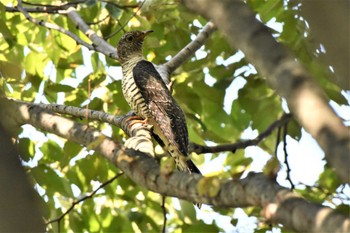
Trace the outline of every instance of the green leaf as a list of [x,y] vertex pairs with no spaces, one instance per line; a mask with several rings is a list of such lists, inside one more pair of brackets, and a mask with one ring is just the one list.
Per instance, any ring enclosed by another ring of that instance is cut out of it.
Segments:
[[310,187],[306,187],[305,189],[296,189],[295,191],[303,195],[307,200],[317,203],[321,204],[325,199],[327,195],[319,189]]
[[33,75],[35,74],[39,74],[39,75],[43,74],[44,68],[46,64],[47,61],[45,56],[41,53],[31,52],[29,52],[25,59],[25,65],[24,65],[26,72],[27,72]]
[[32,158],[34,157],[35,149],[35,144],[28,138],[20,138],[18,141],[19,151],[20,149],[20,154],[22,159],[27,162]]
[[284,12],[283,5],[283,1],[281,0],[267,0],[264,4],[263,3],[259,9],[258,8],[259,14],[263,22],[266,22],[270,20],[270,19],[279,15]]
[[90,190],[90,186],[87,186],[91,183],[87,181],[84,175],[79,166],[72,166],[74,167],[70,167],[66,174],[65,174],[67,178],[70,182],[71,184],[75,184],[81,191],[82,192],[86,192]]
[[112,109],[112,112],[116,111],[114,112],[126,113],[131,110],[125,99],[121,90],[121,81],[119,80],[107,85],[107,87],[110,91],[111,89],[112,97],[113,101],[110,103],[109,108]]
[[183,109],[187,112],[191,112],[199,114],[203,113],[202,112],[202,106],[200,103],[200,97],[195,93],[184,83],[183,84],[179,84],[175,85],[175,91],[174,98],[177,99],[177,98],[182,100],[179,104],[183,106],[185,107]]
[[[184,217],[184,221],[189,224],[196,222],[196,212],[193,203],[191,203],[187,201],[179,200],[180,202],[181,209],[181,213],[182,213]],[[185,218],[186,216],[186,220]]]
[[106,8],[111,16],[115,19],[118,19],[121,13],[122,12],[120,8],[113,4],[109,3],[107,3],[106,6]]
[[44,155],[41,161],[46,163],[47,164],[57,162],[61,160],[63,152],[61,147],[55,142],[51,140],[49,140],[42,145],[40,149],[41,151]]
[[319,181],[320,186],[326,189],[330,192],[332,193],[336,191],[336,189],[340,186],[341,182],[335,173],[333,169],[329,168],[327,168],[320,174]]
[[63,150],[63,154],[60,160],[61,166],[63,168],[69,164],[70,160],[78,154],[82,149],[82,147],[76,143],[69,141],[67,141],[64,145]]
[[238,219],[234,218],[232,218],[230,222],[233,226],[236,226],[238,222]]
[[237,100],[232,103],[231,111],[230,115],[233,121],[236,128],[241,131],[245,130],[250,124],[251,120],[250,114],[246,114],[248,113],[240,106],[239,100],[238,102]]
[[15,63],[5,61],[1,61],[0,59],[0,67],[2,76],[6,78],[14,78],[18,80],[19,80],[21,76],[22,68],[21,66]]
[[301,136],[301,128],[297,121],[293,118],[288,122],[288,129],[287,127],[288,131],[288,135],[296,140],[300,140]]
[[224,165],[225,167],[228,166],[230,167],[230,176],[235,179],[240,178],[243,173],[249,166],[252,162],[253,161],[252,158],[248,157],[245,157],[245,151],[243,150],[237,150],[237,151],[233,153],[229,153],[226,158]]
[[5,20],[3,16],[5,14],[4,10],[4,6],[1,2],[0,4],[0,10],[1,14],[0,23],[0,32],[7,43],[8,43],[9,47],[13,47],[15,45],[16,41],[16,37],[12,35],[11,31],[10,31],[5,22]]
[[63,178],[59,177],[55,171],[47,165],[41,164],[31,169],[31,173],[35,179],[37,183],[46,189],[47,194],[51,196],[55,193],[57,192],[62,195],[68,197],[74,196],[73,195],[72,190],[71,190],[69,182]]
[[70,212],[69,213],[69,226],[74,232],[78,232],[84,230],[82,229],[86,229],[85,224],[86,220],[76,211],[72,211]]
[[46,89],[46,91],[51,92],[56,92],[54,93],[63,92],[70,92],[74,90],[75,90],[75,88],[67,85],[59,84],[51,82],[47,82]]
[[128,218],[131,222],[135,222],[141,231],[142,232],[148,232],[152,230],[154,230],[158,228],[157,224],[155,224],[154,220],[150,217],[141,212],[130,211],[127,216],[128,216]]
[[[241,107],[251,116],[252,124],[253,129],[258,129],[260,133],[264,130],[283,113],[281,106],[281,101],[279,96],[277,96],[275,92],[267,86],[267,83],[262,79],[258,77],[251,78],[247,78],[247,84],[243,88],[238,91],[239,95],[238,102]],[[266,114],[267,111],[269,113],[267,118]]]
[[[130,219],[120,215],[116,215],[118,216],[113,216],[110,225],[105,228],[105,232],[132,232],[134,231],[132,227]],[[123,224],[120,224],[121,223]]]
[[94,154],[95,155],[88,155],[83,159],[81,159],[76,162],[76,166],[80,168],[79,169],[84,177],[85,182],[90,183],[91,180],[99,180],[102,182],[108,179],[108,174],[107,161],[102,159],[101,157]]

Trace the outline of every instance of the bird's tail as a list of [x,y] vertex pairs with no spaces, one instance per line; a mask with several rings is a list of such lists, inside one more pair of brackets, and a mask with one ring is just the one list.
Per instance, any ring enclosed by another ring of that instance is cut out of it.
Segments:
[[193,160],[188,160],[186,161],[188,170],[190,173],[194,173],[201,174],[200,170],[198,169],[196,165],[191,161]]

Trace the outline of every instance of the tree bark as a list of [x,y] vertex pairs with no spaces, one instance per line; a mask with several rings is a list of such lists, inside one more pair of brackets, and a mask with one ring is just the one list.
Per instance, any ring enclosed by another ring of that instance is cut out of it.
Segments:
[[[41,210],[39,207],[39,199],[37,194],[31,186],[29,181],[18,157],[19,152],[12,143],[9,135],[1,124],[0,127],[0,149],[1,147],[0,156],[1,159],[0,168],[0,232],[44,232],[45,230],[44,222],[42,220],[42,215]],[[5,107],[0,104],[0,108]]]

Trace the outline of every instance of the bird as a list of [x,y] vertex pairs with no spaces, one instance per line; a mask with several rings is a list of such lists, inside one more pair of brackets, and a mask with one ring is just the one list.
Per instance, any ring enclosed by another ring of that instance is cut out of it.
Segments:
[[189,157],[188,148],[189,141],[188,136],[188,132],[184,113],[173,97],[162,78],[152,63],[146,60],[143,55],[143,43],[146,36],[150,34],[153,30],[140,31],[136,30],[124,34],[118,43],[117,48],[117,52],[123,75],[122,80],[122,91],[125,98],[132,110],[148,124],[152,125],[153,133],[160,139],[160,143],[167,152],[174,158],[176,166],[178,170],[193,173],[201,174],[201,172]]

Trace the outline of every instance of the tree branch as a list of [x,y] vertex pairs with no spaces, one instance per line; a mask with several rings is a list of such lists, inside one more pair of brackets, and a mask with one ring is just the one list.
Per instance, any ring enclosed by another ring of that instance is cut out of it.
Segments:
[[[42,219],[42,212],[40,208],[40,202],[38,197],[35,192],[32,184],[29,180],[19,158],[19,152],[13,143],[10,136],[6,131],[4,126],[0,124],[0,149],[1,147],[0,156],[1,160],[0,167],[0,191],[0,232],[45,232],[45,228]],[[5,106],[0,104],[0,108],[4,111]]]
[[57,222],[59,226],[61,220],[78,204],[86,200],[87,199],[91,198],[101,189],[107,185],[111,183],[116,179],[123,175],[125,173],[121,172],[120,172],[112,178],[103,183],[96,189],[92,192],[85,195],[81,198],[72,202],[72,204],[63,214],[56,218],[48,221],[45,224],[47,225],[52,223]]
[[94,48],[91,44],[89,44],[81,39],[76,35],[70,31],[67,30],[55,24],[49,23],[42,20],[38,20],[34,18],[23,8],[21,0],[18,0],[18,3],[17,8],[26,18],[26,19],[35,24],[41,26],[58,31],[70,37],[78,43],[86,47],[91,50],[95,49]]
[[[21,2],[32,7],[23,7],[24,10],[29,13],[43,13],[50,14],[65,13],[66,10],[71,6],[75,7],[79,4],[85,3],[87,1],[85,0],[76,0],[72,2],[69,2],[59,5],[42,4],[36,3],[32,3],[24,1]],[[139,7],[139,4],[123,5],[118,4],[111,1],[103,0],[101,1],[107,3],[124,10],[128,10],[130,8],[135,8]],[[20,12],[18,8],[16,6],[14,7],[9,7],[5,6],[5,11],[10,12]]]
[[121,9],[122,9],[126,10],[130,8],[137,8],[141,5],[139,4],[122,5],[120,4],[113,2],[115,1],[102,0],[101,1],[115,6]]
[[[37,106],[32,106],[14,102],[5,99],[4,101],[8,108],[6,112],[0,112],[3,117],[3,123],[8,124],[8,120],[14,122],[18,125],[26,124],[30,124],[37,128],[57,135],[77,143],[85,145],[93,145],[90,149],[94,150],[102,155],[112,163],[120,168],[129,177],[135,182],[152,191],[168,196],[176,197],[197,203],[203,203],[221,207],[235,207],[258,206],[263,208],[263,216],[268,220],[274,223],[281,223],[285,227],[292,230],[302,232],[318,232],[322,231],[339,232],[346,232],[350,231],[350,220],[331,209],[317,204],[312,204],[289,190],[278,185],[275,181],[268,178],[262,174],[250,174],[246,178],[239,180],[220,181],[219,190],[215,196],[199,195],[197,190],[198,184],[203,177],[197,174],[188,174],[183,172],[175,171],[167,176],[161,175],[159,164],[152,158],[141,152],[123,147],[94,129],[51,113]],[[98,139],[100,143],[93,143],[97,141]]]
[[290,175],[291,171],[288,160],[287,142],[287,135],[288,129],[287,131],[288,124],[285,124],[283,128],[283,144],[284,158],[284,162],[286,166],[286,178],[289,182],[291,186],[291,190],[294,190],[295,186],[291,179],[291,177]]
[[247,60],[251,62],[261,74],[266,77],[271,86],[282,96],[286,98],[289,108],[298,121],[300,125],[306,129],[317,141],[326,154],[326,159],[335,170],[335,171],[344,182],[350,182],[349,166],[350,162],[350,136],[349,131],[344,125],[342,121],[335,113],[328,104],[328,101],[322,89],[313,81],[311,76],[290,52],[286,47],[276,41],[264,25],[256,19],[254,12],[242,1],[218,0],[184,0],[185,5],[190,9],[201,14],[207,18],[212,20],[225,35],[230,45],[239,48],[245,53]]
[[[23,8],[21,0],[19,0],[17,6],[13,8],[6,7],[6,11],[13,12],[20,11],[26,18],[28,20],[34,23],[34,24],[58,31],[70,37],[78,43],[86,47],[90,50],[94,50],[101,53],[114,59],[118,59],[117,52],[116,48],[115,48],[109,44],[96,34],[86,23],[80,16],[76,11],[74,7],[76,4],[81,3],[80,1],[73,3],[69,3],[59,6],[52,6],[48,5],[42,6],[38,6],[34,8]],[[42,20],[37,20],[31,16],[28,12],[40,12],[43,11],[46,13],[55,13],[66,14],[72,21],[77,27],[80,30],[93,42],[93,44],[89,44],[76,35],[70,31],[55,24],[49,23]]]
[[130,126],[132,123],[132,121],[128,121],[129,117],[137,115],[132,111],[124,115],[118,116],[113,115],[102,111],[98,111],[94,110],[71,106],[56,104],[31,103],[23,101],[17,100],[11,100],[19,104],[22,104],[30,106],[34,106],[56,113],[63,114],[79,118],[87,118],[90,120],[95,120],[108,123],[116,126],[124,130],[127,135],[132,135]]
[[196,38],[188,44],[166,63],[161,65],[155,65],[157,70],[160,74],[164,81],[167,85],[170,83],[170,77],[173,72],[180,66],[190,57],[202,46],[203,46],[210,36],[216,29],[215,25],[210,21],[209,21],[198,34]]
[[67,15],[70,19],[76,26],[79,30],[80,30],[93,42],[94,48],[96,51],[106,55],[107,56],[118,60],[117,49],[108,43],[102,38],[97,35],[88,25],[81,17],[76,11],[77,10],[73,7],[69,7],[67,10]]
[[[34,7],[22,7],[23,10],[29,13],[44,13],[49,14],[64,13],[67,8],[71,6],[75,6],[78,4],[85,2],[87,0],[82,0],[80,1],[70,2],[60,5],[50,5],[36,4],[22,1],[23,4],[26,4]],[[21,12],[18,6],[12,7],[7,7],[6,5],[5,10],[5,11],[10,12]]]
[[166,232],[167,216],[166,217],[167,212],[166,210],[165,203],[166,197],[164,196],[162,196],[162,203],[161,207],[163,212],[163,220],[162,233],[165,233]]
[[[90,120],[95,120],[105,122],[116,126],[123,129],[129,136],[132,135],[129,126],[131,122],[128,122],[127,119],[131,116],[135,116],[135,113],[132,111],[125,115],[120,116],[116,116],[105,112],[88,109],[88,110],[82,108],[76,107],[57,104],[45,104],[39,103],[37,104],[25,102],[17,100],[13,100],[13,101],[24,104],[29,104],[32,106],[37,106],[55,113],[58,113],[80,118],[86,117]],[[215,146],[209,146],[201,145],[194,143],[190,143],[189,147],[189,151],[198,154],[211,153],[215,153],[229,151],[234,152],[238,149],[243,149],[249,146],[254,146],[259,144],[263,140],[271,134],[275,129],[283,126],[292,118],[292,114],[285,114],[279,119],[274,122],[264,131],[260,134],[254,139],[249,140],[241,141],[231,144],[227,144]]]
[[203,46],[210,36],[216,29],[215,25],[210,21],[209,21],[198,34],[194,40],[193,40],[188,44],[174,56],[174,57],[164,64],[170,74],[172,73],[180,66],[189,58],[201,47]]
[[231,144],[227,144],[215,146],[204,146],[193,143],[190,144],[190,151],[198,154],[207,153],[215,153],[227,151],[235,152],[238,149],[243,149],[249,147],[247,146],[252,146],[257,145],[264,139],[268,136],[277,128],[281,127],[287,123],[292,117],[292,115],[290,114],[284,114],[281,118],[273,123],[264,131],[260,134],[254,139],[250,140],[241,141]]

